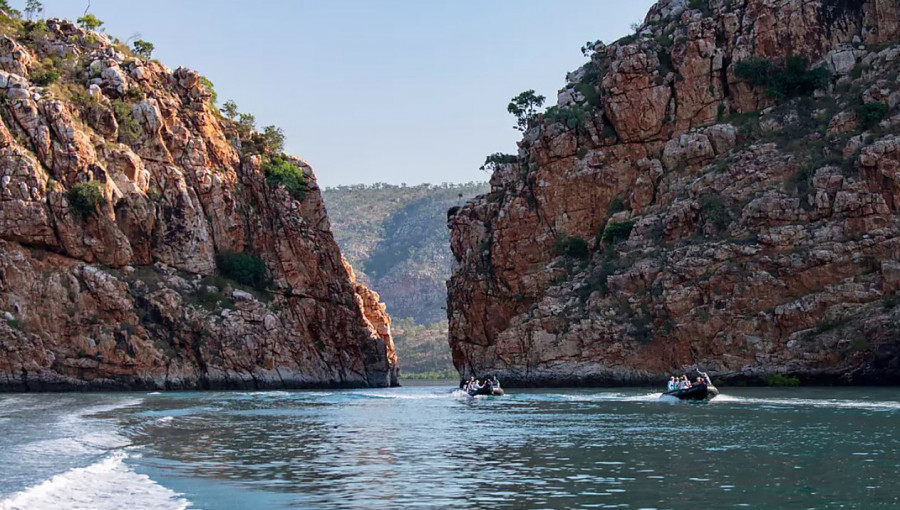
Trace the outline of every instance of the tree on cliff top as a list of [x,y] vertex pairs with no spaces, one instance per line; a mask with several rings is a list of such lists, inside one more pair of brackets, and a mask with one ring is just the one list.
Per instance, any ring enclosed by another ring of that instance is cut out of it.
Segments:
[[103,26],[105,23],[92,14],[87,14],[77,19],[77,23],[83,28],[87,30],[96,30]]
[[507,108],[508,112],[514,115],[517,119],[517,130],[524,131],[530,127],[536,115],[538,110],[544,103],[546,99],[545,96],[536,94],[533,88],[521,93],[512,99]]

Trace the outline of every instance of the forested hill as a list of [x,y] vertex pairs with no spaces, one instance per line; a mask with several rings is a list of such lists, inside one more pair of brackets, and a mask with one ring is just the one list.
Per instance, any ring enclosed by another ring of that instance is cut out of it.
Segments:
[[[446,219],[447,210],[489,190],[488,184],[471,182],[463,184],[400,186],[382,183],[325,188],[324,196],[335,237],[344,255],[356,270],[359,280],[372,285],[387,305],[389,313],[395,318],[395,331],[405,373],[451,369],[449,349],[446,345],[446,281],[450,273],[451,257]],[[415,325],[426,327],[403,327]]]

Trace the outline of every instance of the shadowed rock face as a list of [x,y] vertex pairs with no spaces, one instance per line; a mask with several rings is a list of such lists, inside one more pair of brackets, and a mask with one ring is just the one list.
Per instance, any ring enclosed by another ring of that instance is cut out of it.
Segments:
[[[307,191],[300,200],[281,186],[267,182],[263,157],[242,148],[238,127],[210,106],[210,96],[197,73],[181,68],[172,72],[159,63],[125,55],[102,34],[86,32],[65,21],[49,20],[44,31],[10,28],[0,45],[0,284],[0,390],[44,390],[79,388],[254,388],[340,386],[386,386],[398,383],[388,316],[375,293],[355,282],[335,243],[313,171],[303,160],[292,159],[305,176]],[[263,260],[272,279],[265,291],[251,291],[215,275],[217,252],[248,252]],[[73,207],[73,188],[88,181],[99,188],[103,200],[86,210]],[[50,65],[62,71],[62,80],[48,87],[37,87],[31,80]]]
[[[458,263],[448,284],[448,314],[454,363],[463,376],[496,374],[508,384],[551,385],[645,383],[698,366],[722,378],[758,381],[771,374],[793,374],[809,381],[864,383],[900,381],[900,212],[900,114],[900,53],[897,2],[714,1],[692,10],[685,1],[673,0],[655,4],[638,34],[595,50],[590,63],[569,75],[554,116],[537,116],[519,144],[518,163],[500,167],[491,178],[492,190],[448,216],[452,249]],[[794,54],[830,71],[830,82],[814,94],[784,97],[735,73],[737,62],[751,56],[767,59],[778,69]],[[563,240],[585,239],[587,253],[562,256]]]

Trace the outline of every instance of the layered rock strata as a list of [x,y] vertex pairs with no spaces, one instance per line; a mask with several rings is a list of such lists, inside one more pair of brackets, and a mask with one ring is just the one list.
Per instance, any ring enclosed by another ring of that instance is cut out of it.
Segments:
[[[0,45],[0,333],[0,390],[48,390],[82,388],[269,388],[339,386],[386,386],[398,383],[389,319],[376,294],[355,282],[336,245],[312,169],[297,157],[288,161],[302,173],[302,194],[266,176],[269,155],[251,143],[257,136],[221,115],[211,102],[209,87],[198,73],[182,68],[172,71],[156,61],[139,58],[102,34],[83,30],[62,19],[31,23],[5,17]],[[219,275],[217,257],[245,253],[264,264],[268,282],[253,289]],[[51,70],[59,79],[46,78]]]
[[[456,263],[448,288],[450,342],[455,365],[463,376],[495,374],[511,385],[645,384],[698,366],[725,380],[762,381],[773,375],[792,375],[809,382],[868,383],[900,381],[900,163],[900,59],[898,3],[885,0],[851,1],[792,0],[704,1],[664,0],[655,5],[636,34],[609,45],[595,44],[590,63],[570,74],[554,108],[532,119],[519,146],[518,163],[498,166],[491,179],[492,191],[447,215]],[[827,82],[810,85],[821,73],[813,68],[827,69]],[[751,62],[764,71],[756,78],[745,71]]]

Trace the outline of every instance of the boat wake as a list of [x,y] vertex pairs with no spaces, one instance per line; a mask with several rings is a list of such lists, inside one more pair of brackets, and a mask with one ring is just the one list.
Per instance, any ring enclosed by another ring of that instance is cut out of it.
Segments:
[[793,406],[827,408],[839,408],[878,411],[900,411],[900,402],[894,401],[876,401],[832,399],[820,399],[745,397],[729,395],[720,395],[715,399],[711,401],[717,403],[762,405],[767,406]]
[[18,510],[52,508],[62,508],[76,510],[110,510],[122,508],[122,501],[128,501],[130,507],[152,510],[179,510],[188,508],[191,504],[178,494],[158,484],[145,475],[136,473],[123,462],[127,455],[121,452],[115,452],[86,467],[74,468],[39,484],[28,488],[0,502],[0,510]]

